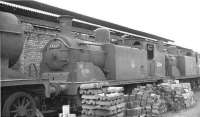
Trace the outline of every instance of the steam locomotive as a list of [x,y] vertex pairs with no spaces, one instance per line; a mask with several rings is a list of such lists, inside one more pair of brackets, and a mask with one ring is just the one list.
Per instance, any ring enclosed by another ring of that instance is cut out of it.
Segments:
[[122,40],[112,40],[111,37],[110,30],[105,28],[99,28],[94,31],[95,36],[94,41],[90,41],[74,38],[71,34],[71,29],[72,17],[68,16],[60,16],[59,21],[61,25],[61,33],[57,34],[54,39],[50,40],[43,49],[42,54],[42,59],[40,66],[39,77],[36,78],[30,77],[17,71],[12,69],[12,67],[17,61],[23,49],[24,37],[23,29],[17,17],[10,13],[4,12],[0,12],[1,61],[1,98],[2,116],[7,117],[21,116],[34,117],[36,109],[37,108],[44,113],[49,113],[57,111],[64,104],[70,104],[73,111],[78,111],[81,104],[80,102],[79,87],[82,83],[87,83],[105,81],[109,82],[113,86],[123,86],[125,90],[124,93],[130,93],[131,90],[138,85],[143,85],[149,83],[156,83],[166,79],[178,79],[183,82],[191,82],[193,87],[198,87],[200,84],[200,55],[196,52],[191,51],[191,50],[167,44],[161,41],[154,41],[150,40],[125,38]]

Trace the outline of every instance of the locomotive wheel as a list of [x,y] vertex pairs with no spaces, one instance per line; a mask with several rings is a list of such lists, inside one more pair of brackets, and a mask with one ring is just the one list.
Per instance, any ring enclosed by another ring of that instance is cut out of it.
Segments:
[[4,117],[35,117],[35,115],[36,105],[34,100],[31,95],[28,94],[24,92],[18,92],[14,93],[7,98],[4,105],[2,114],[3,116]]

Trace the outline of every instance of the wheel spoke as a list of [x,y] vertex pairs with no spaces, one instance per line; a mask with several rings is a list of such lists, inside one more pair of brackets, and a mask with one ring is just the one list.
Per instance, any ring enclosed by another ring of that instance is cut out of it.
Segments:
[[26,100],[26,98],[24,96],[22,99],[22,104],[24,107]]
[[29,107],[27,106],[30,105],[30,101],[27,101],[25,105],[24,106],[25,108]]
[[20,99],[17,100],[17,105],[18,107],[21,106],[20,101]]
[[13,105],[13,106],[16,110],[18,107],[18,105],[14,104]]
[[9,111],[12,113],[17,113],[18,112],[17,108],[16,110]]

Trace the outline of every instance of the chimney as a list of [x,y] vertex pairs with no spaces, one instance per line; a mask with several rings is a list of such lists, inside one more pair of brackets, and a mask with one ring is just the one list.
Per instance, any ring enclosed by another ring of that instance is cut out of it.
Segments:
[[72,16],[64,15],[62,16],[60,16],[59,19],[60,27],[62,36],[63,35],[65,35],[69,37],[72,37],[71,32],[72,34],[72,21],[73,17]]

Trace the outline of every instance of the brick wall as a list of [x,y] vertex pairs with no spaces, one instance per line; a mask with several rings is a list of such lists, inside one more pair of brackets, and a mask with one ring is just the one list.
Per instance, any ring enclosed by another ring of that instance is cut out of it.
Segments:
[[[25,39],[23,51],[20,58],[18,63],[21,71],[22,73],[29,74],[29,65],[33,63],[35,64],[37,69],[39,70],[39,66],[42,59],[42,50],[48,41],[54,38],[57,31],[55,31],[43,28],[35,27],[34,27],[30,24],[26,23],[22,23],[24,24],[25,34]],[[35,69],[32,69],[33,71],[30,72],[34,72],[34,70]]]
[[[29,68],[30,64],[35,64],[38,71],[39,71],[40,61],[41,63],[42,57],[42,50],[44,47],[48,42],[50,40],[55,38],[55,35],[59,33],[59,31],[44,27],[34,26],[30,23],[26,23],[36,19],[32,19],[25,17],[23,17],[19,16],[19,17],[21,20],[23,25],[25,37],[24,38],[24,45],[22,53],[18,62],[12,67],[17,70],[19,69],[22,73],[29,74]],[[93,37],[91,40],[90,37],[87,35],[81,35],[81,33],[77,33],[73,32],[72,35],[74,38],[78,38],[80,39],[94,41]],[[55,24],[50,27],[59,27],[59,24]],[[33,68],[31,71],[31,72],[35,72]],[[38,22],[40,21],[39,19]],[[36,22],[37,24],[37,21]]]

